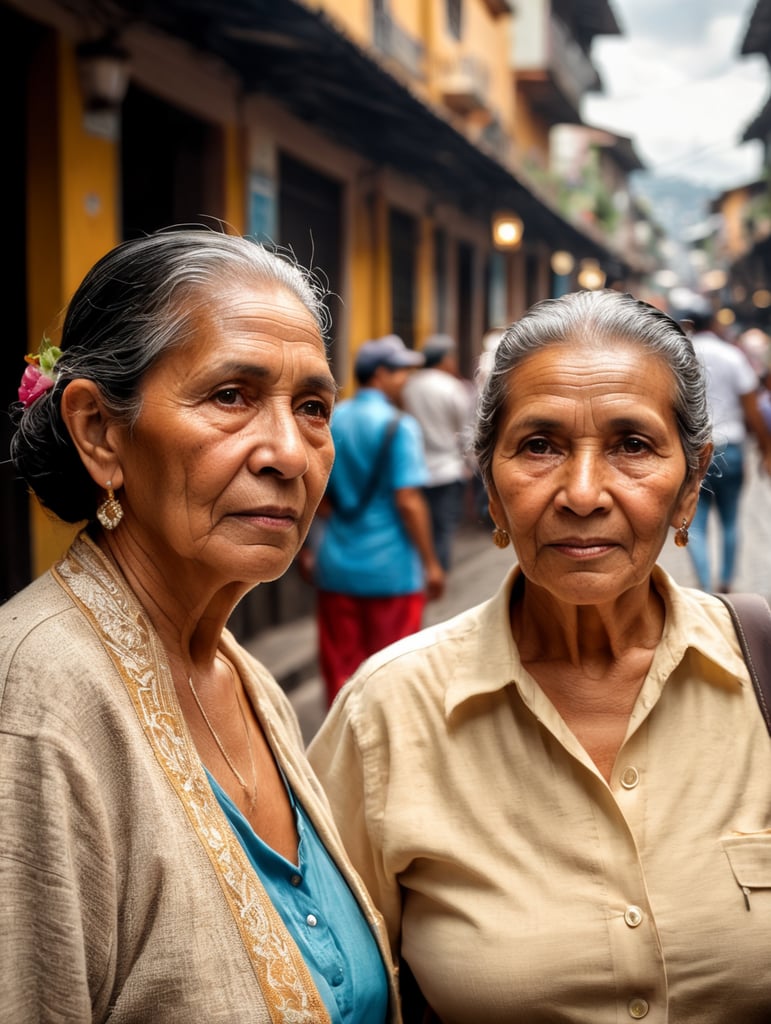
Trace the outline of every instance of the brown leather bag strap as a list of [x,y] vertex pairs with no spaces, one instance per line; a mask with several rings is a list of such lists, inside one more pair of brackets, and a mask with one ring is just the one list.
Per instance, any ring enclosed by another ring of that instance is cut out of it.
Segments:
[[771,609],[765,598],[758,594],[746,593],[729,595],[715,594],[727,606],[742,649],[760,707],[770,735],[771,735]]

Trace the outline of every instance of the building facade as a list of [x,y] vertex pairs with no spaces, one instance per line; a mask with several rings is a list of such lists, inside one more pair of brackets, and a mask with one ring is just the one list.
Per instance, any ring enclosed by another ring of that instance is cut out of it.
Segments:
[[[330,287],[332,365],[344,391],[351,387],[353,356],[362,341],[394,330],[415,348],[433,331],[452,333],[459,341],[462,370],[472,376],[485,331],[516,317],[535,300],[554,293],[553,253],[595,261],[617,280],[633,271],[634,262],[593,227],[565,215],[525,164],[548,144],[549,118],[561,116],[548,97],[548,88],[566,89],[575,103],[581,90],[597,86],[588,55],[592,34],[618,30],[606,0],[548,4],[535,0],[319,0],[313,6],[294,0],[178,0],[0,0],[0,30],[16,60],[3,67],[9,104],[7,162],[13,194],[5,217],[11,233],[10,331],[2,350],[5,407],[14,399],[25,351],[34,351],[90,265],[119,240],[171,224],[208,222],[292,249],[300,262],[318,269]],[[4,457],[1,506],[5,536],[14,538],[2,557],[2,598],[7,597],[48,566],[67,545],[73,531],[47,517],[19,486]],[[285,580],[258,589],[239,607],[236,632],[251,632],[302,613],[312,597],[292,572]],[[538,92],[534,65],[525,85],[515,64],[527,60],[527,39],[539,21],[546,26],[530,65],[543,63],[546,77],[558,75],[566,54],[574,55],[559,81]],[[491,227],[503,215],[512,218],[521,234],[512,247],[494,240]],[[7,454],[7,422],[1,444]]]

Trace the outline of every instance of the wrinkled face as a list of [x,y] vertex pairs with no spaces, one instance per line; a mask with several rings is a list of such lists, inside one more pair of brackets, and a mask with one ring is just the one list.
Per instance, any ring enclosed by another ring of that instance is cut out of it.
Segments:
[[216,294],[194,321],[193,337],[183,347],[162,357],[143,381],[143,408],[131,433],[117,427],[122,478],[120,499],[126,513],[121,525],[166,571],[184,573],[192,565],[215,582],[243,581],[253,583],[277,578],[286,570],[305,537],[328,478],[334,456],[329,424],[336,390],[316,323],[304,305],[287,291],[236,285]]
[[600,348],[572,345],[552,345],[525,360],[510,374],[508,399],[500,425],[491,467],[490,512],[497,526],[508,531],[525,577],[568,603],[585,604],[610,600],[647,579],[671,527],[692,518],[698,494],[698,481],[686,481],[686,463],[673,410],[674,380],[664,361],[628,344]]

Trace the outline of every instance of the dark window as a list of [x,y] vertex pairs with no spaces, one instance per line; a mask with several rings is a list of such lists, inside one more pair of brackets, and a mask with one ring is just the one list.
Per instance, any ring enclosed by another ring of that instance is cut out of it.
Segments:
[[135,86],[131,86],[122,109],[122,138],[121,153],[123,238],[130,239],[169,225],[202,223],[215,226],[222,215],[223,179],[219,130]]
[[[25,366],[23,357],[31,346],[35,352],[39,339],[28,342],[26,251],[27,229],[25,214],[28,199],[26,185],[29,172],[25,159],[30,143],[27,132],[28,75],[34,74],[36,60],[53,49],[53,36],[5,6],[0,13],[0,32],[8,52],[15,59],[4,61],[0,73],[5,101],[3,124],[5,143],[4,170],[5,194],[14,198],[4,206],[4,238],[14,258],[6,261],[4,269],[4,335],[0,358],[0,401],[3,411],[0,421],[0,525],[3,541],[0,557],[0,602],[10,597],[30,581],[32,570],[29,521],[31,512],[27,487],[17,475],[9,460],[9,448],[13,427],[6,410],[18,397],[17,391]],[[38,116],[33,127],[35,131],[54,139],[57,128],[52,104],[41,103],[50,113],[50,121],[44,124]],[[52,224],[51,229],[56,247],[56,225]],[[45,270],[40,268],[39,273],[45,282]]]
[[540,298],[539,289],[539,259],[537,255],[533,253],[527,253],[525,257],[525,300],[528,307],[535,303]]
[[457,284],[458,306],[458,335],[457,339],[460,370],[463,375],[468,378],[473,376],[471,333],[472,325],[472,307],[474,260],[474,250],[470,244],[462,242],[458,244],[458,273]]
[[446,0],[447,22],[449,33],[456,39],[460,39],[462,32],[462,0]]
[[445,231],[441,229],[436,229],[434,239],[434,286],[436,309],[436,328],[438,332],[444,333],[448,331],[449,320],[448,295],[448,262],[447,255],[448,239]]
[[338,182],[321,174],[307,165],[285,154],[281,154],[279,160],[278,230],[280,243],[291,248],[301,265],[317,271],[330,293],[326,300],[332,319],[330,334],[333,368],[336,364],[338,354],[334,341],[340,317],[341,263],[341,187]]
[[392,327],[394,332],[400,336],[408,347],[414,347],[415,343],[414,332],[416,227],[415,220],[407,214],[392,210],[390,214],[391,281],[392,293]]

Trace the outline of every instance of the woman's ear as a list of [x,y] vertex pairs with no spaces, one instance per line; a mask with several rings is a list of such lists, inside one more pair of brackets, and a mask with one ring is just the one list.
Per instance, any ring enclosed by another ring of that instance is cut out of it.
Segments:
[[497,492],[494,486],[491,484],[487,486],[488,506],[488,514],[494,525],[498,529],[507,529],[506,521]]
[[699,458],[699,483],[700,485],[709,470],[714,454],[714,443],[708,443],[701,451]]
[[674,514],[670,525],[676,528],[681,527],[683,517],[690,523],[694,517],[699,498],[702,483],[711,463],[714,447],[711,443],[702,448],[699,458],[699,469],[691,475],[683,487],[676,513]]
[[79,378],[68,383],[63,392],[61,402],[61,415],[83,463],[95,483],[103,489],[109,480],[114,490],[122,486],[122,472],[119,455],[113,444],[115,422],[105,407],[99,388],[93,381]]

